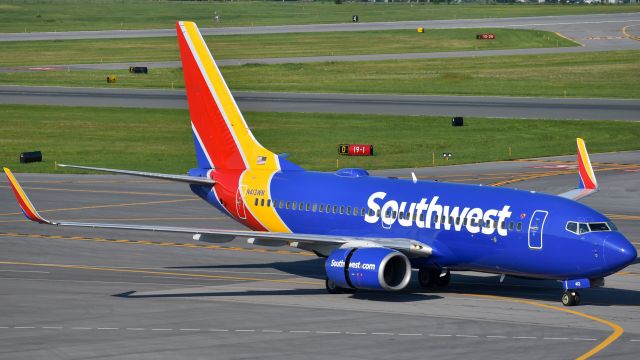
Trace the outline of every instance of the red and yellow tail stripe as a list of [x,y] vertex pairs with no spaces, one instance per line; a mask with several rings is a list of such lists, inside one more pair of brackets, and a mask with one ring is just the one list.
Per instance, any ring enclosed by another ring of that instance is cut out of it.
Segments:
[[25,216],[29,219],[33,221],[45,224],[50,224],[50,222],[39,215],[35,208],[12,173],[9,168],[3,167],[4,171],[7,177],[11,187],[18,202]]
[[236,189],[259,191],[264,199],[271,199],[270,184],[273,177],[280,169],[278,156],[261,145],[252,134],[196,24],[188,21],[180,21],[176,25],[190,114],[194,136],[198,142],[197,148],[202,150],[219,185],[213,189],[219,200],[231,215],[254,230],[289,232],[288,228],[282,220],[274,207],[256,205],[253,197],[243,193],[242,198],[247,214],[237,210]]
[[579,169],[580,187],[585,189],[594,190],[598,188],[597,182],[587,151],[584,140],[581,138],[577,138],[578,163]]

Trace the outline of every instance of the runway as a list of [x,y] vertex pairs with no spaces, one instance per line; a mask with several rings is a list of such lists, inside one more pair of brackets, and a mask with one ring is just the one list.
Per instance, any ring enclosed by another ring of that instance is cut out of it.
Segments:
[[[350,295],[327,295],[322,284],[322,260],[292,248],[255,248],[239,241],[220,245],[196,243],[186,236],[123,231],[47,227],[24,221],[4,179],[0,186],[0,357],[13,359],[146,358],[232,359],[243,358],[279,359],[314,359],[339,358],[364,359],[414,359],[429,354],[430,358],[473,359],[482,358],[513,359],[515,351],[520,358],[566,359],[596,353],[599,358],[634,359],[640,349],[640,264],[607,279],[607,287],[583,291],[583,305],[568,313],[559,303],[560,288],[554,282],[507,279],[500,285],[497,276],[467,272],[455,273],[450,289],[425,292],[412,283],[409,290],[398,294],[362,292]],[[121,176],[16,174],[42,215],[57,219],[236,228],[236,224],[189,193],[185,185]],[[500,185],[560,193],[576,184],[572,158],[557,158],[421,169],[412,169],[422,178]],[[640,152],[592,155],[602,191],[584,201],[610,216],[638,247],[640,236],[637,179],[640,168]],[[409,169],[378,171],[384,176],[410,176]]]
[[[471,96],[420,96],[402,95],[281,93],[234,92],[234,97],[243,111],[314,112],[372,114],[464,116],[511,118],[552,119],[617,120],[640,121],[640,100],[606,99],[491,97]],[[187,108],[186,97],[183,90],[162,90],[111,88],[40,87],[22,86],[0,86],[0,104],[11,104],[122,107],[151,108]]]
[[[640,42],[634,34],[640,24],[640,13],[623,14],[535,17],[488,19],[450,20],[344,24],[320,24],[285,26],[242,27],[228,28],[201,28],[202,35],[239,35],[277,33],[342,31],[360,31],[414,29],[420,26],[430,29],[461,28],[515,28],[543,30],[557,32],[583,46],[576,47],[489,50],[440,52],[429,52],[327,56],[266,58],[254,59],[229,59],[217,61],[222,66],[232,66],[248,64],[273,64],[294,63],[401,60],[443,58],[500,56],[511,55],[529,55],[624,50],[640,50]],[[104,31],[12,34],[8,33],[0,34],[0,41],[64,40],[92,38],[96,39],[113,37],[120,38],[175,36],[174,29]],[[17,72],[51,70],[106,70],[127,69],[131,66],[147,66],[153,68],[177,68],[182,65],[177,61],[144,62],[91,64],[55,64],[32,66],[10,66],[0,67],[0,72]]]
[[[620,13],[618,14],[601,14],[503,18],[435,20],[411,21],[347,23],[269,26],[202,28],[200,30],[203,36],[212,35],[240,35],[286,33],[360,31],[415,29],[421,27],[428,29],[468,28],[511,28],[540,29],[550,31],[557,31],[571,37],[575,34],[583,40],[592,42],[594,36],[606,36],[619,35],[620,30],[623,26],[640,22],[640,13]],[[175,36],[175,29],[124,30],[84,31],[25,33],[0,33],[0,41],[21,41],[126,38],[171,37]],[[589,29],[589,35],[584,36],[584,29]]]

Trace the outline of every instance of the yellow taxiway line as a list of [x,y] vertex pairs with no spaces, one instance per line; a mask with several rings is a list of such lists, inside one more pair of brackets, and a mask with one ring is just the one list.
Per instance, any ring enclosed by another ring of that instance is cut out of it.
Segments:
[[620,326],[612,322],[593,315],[585,314],[585,313],[570,309],[529,300],[491,295],[473,294],[460,294],[466,296],[507,301],[526,304],[534,306],[572,314],[578,316],[606,325],[614,330],[607,338],[585,353],[576,358],[576,360],[585,360],[593,356],[607,347],[623,335],[624,329]]
[[[190,278],[198,278],[241,281],[260,281],[276,283],[282,283],[312,285],[322,285],[321,281],[309,281],[244,277],[173,272],[157,271],[136,269],[105,267],[82,265],[75,265],[8,261],[0,261],[2,265],[32,266],[39,267],[101,271],[155,275],[160,276],[170,276]],[[610,321],[596,316],[573,310],[530,300],[492,295],[458,293],[458,295],[502,301],[525,304],[545,309],[563,312],[585,318],[605,325],[613,329],[612,333],[600,343],[585,353],[576,358],[576,360],[586,360],[598,353],[610,345],[623,335],[624,329],[620,326]]]
[[[119,207],[132,206],[144,205],[159,204],[171,203],[193,201],[200,200],[197,198],[191,198],[187,199],[166,200],[158,201],[143,202],[125,203],[117,204],[95,205],[78,207],[66,208],[51,209],[43,210],[38,210],[39,213],[42,213],[58,211],[70,211],[90,209],[105,208]],[[0,216],[4,216],[23,215],[23,212],[14,212],[12,213],[6,213],[0,214]]]

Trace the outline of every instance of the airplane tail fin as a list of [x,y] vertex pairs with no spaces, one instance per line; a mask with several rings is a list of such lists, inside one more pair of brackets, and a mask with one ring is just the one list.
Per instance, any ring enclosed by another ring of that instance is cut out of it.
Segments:
[[199,168],[208,169],[243,170],[253,168],[269,170],[280,170],[279,157],[261,145],[252,134],[195,23],[180,20],[176,25],[177,34],[183,70],[197,159]]

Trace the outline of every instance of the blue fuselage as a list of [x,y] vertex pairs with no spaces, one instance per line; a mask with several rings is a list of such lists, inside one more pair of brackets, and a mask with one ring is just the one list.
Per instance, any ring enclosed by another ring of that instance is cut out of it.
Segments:
[[[428,245],[434,250],[431,257],[410,259],[414,268],[434,266],[549,279],[566,279],[603,277],[619,270],[635,259],[637,250],[619,231],[604,231],[579,234],[566,230],[567,221],[611,223],[604,215],[582,204],[560,197],[528,191],[475,185],[384,178],[353,174],[349,176],[307,171],[287,171],[276,173],[270,181],[269,195],[278,215],[290,230],[295,233],[412,239]],[[217,207],[222,208],[214,196],[207,196],[205,189],[194,187],[194,191]]]

